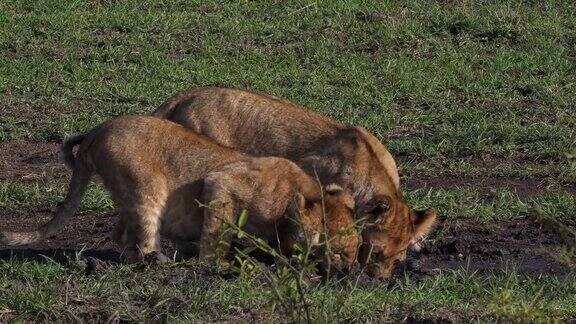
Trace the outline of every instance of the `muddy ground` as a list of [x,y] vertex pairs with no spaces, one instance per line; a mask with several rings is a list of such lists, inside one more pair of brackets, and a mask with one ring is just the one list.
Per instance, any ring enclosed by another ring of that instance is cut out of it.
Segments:
[[[531,220],[517,220],[515,221],[502,221],[485,224],[472,221],[453,221],[440,224],[436,232],[424,243],[423,248],[419,253],[411,252],[406,264],[398,268],[398,274],[403,275],[405,271],[416,276],[433,275],[443,270],[454,270],[462,268],[474,271],[491,273],[498,270],[515,269],[519,272],[530,275],[548,274],[563,276],[571,270],[556,260],[554,256],[560,246],[553,235],[547,233]],[[115,263],[120,261],[121,250],[108,238],[116,217],[112,214],[94,214],[89,213],[77,215],[74,219],[62,232],[42,243],[22,248],[10,248],[0,245],[0,259],[12,258],[43,261],[46,257],[65,263],[75,256],[75,252],[82,251],[82,256],[94,258]],[[49,210],[2,210],[0,214],[2,221],[2,229],[13,230],[29,230],[48,220],[51,215]],[[168,254],[174,251],[167,242],[163,247]]]
[[[473,271],[486,272],[514,268],[521,273],[529,275],[547,274],[563,276],[571,271],[553,257],[561,245],[554,235],[546,232],[535,222],[529,218],[510,221],[482,222],[465,220],[445,221],[440,223],[435,232],[423,245],[423,249],[418,253],[411,253],[405,265],[399,268],[398,273],[419,276],[435,275],[438,271],[465,268]],[[62,232],[40,244],[16,249],[0,246],[0,259],[14,258],[36,260],[44,260],[46,256],[60,262],[67,262],[78,251],[83,250],[82,256],[109,262],[119,262],[120,252],[117,246],[108,237],[115,220],[113,213],[82,213],[76,215],[73,220]],[[34,182],[50,179],[58,181],[66,181],[70,175],[58,160],[58,143],[22,141],[0,142],[0,181],[17,181]],[[1,230],[30,230],[49,219],[54,208],[49,209],[28,209],[14,210],[0,209]],[[511,186],[516,189],[520,196],[525,197],[541,192],[543,180],[528,180],[495,178],[482,180],[492,187]],[[408,188],[444,186],[449,187],[462,185],[466,179],[455,180],[451,177],[428,179],[410,179],[407,184]],[[573,187],[567,185],[566,190],[573,191]],[[467,179],[475,183],[478,179]],[[164,247],[170,250],[169,244]],[[573,229],[575,224],[569,224]]]

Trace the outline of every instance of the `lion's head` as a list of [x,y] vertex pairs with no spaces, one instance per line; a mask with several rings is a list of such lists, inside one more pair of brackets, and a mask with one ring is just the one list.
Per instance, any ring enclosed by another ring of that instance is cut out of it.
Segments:
[[359,254],[359,261],[371,277],[382,279],[388,278],[392,273],[397,263],[405,260],[407,250],[418,243],[421,239],[427,235],[436,222],[437,214],[430,209],[417,211],[409,207],[403,199],[392,199],[385,197],[374,197],[373,203],[366,204],[362,212],[365,218],[362,231],[363,241]]
[[405,259],[406,251],[411,245],[429,232],[436,219],[436,214],[432,211],[416,211],[407,205],[399,190],[399,179],[395,161],[389,152],[379,140],[362,127],[353,127],[341,131],[338,135],[327,139],[321,154],[310,156],[304,159],[305,164],[326,181],[332,181],[341,185],[355,197],[355,216],[362,233],[363,244],[360,251],[359,260],[366,268],[369,274],[378,278],[390,277],[396,263]]

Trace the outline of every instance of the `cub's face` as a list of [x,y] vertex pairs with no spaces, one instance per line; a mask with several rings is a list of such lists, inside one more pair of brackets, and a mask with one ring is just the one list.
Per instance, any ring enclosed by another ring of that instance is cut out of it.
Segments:
[[316,251],[323,271],[336,272],[344,272],[353,266],[357,261],[358,250],[361,243],[361,237],[355,225],[354,210],[354,201],[352,196],[340,187],[335,185],[330,185],[325,188],[323,201],[314,202],[306,211],[305,219],[309,219],[309,223],[315,222],[310,236],[312,245],[320,246],[320,250]]
[[331,188],[327,187],[325,196],[326,224],[326,229],[329,241],[328,251],[332,261],[332,266],[339,271],[345,271],[354,265],[357,261],[358,251],[362,241],[356,226],[354,211],[354,201],[351,195],[343,191],[332,193],[328,192]]
[[387,198],[379,199],[376,204],[369,204],[364,212],[366,221],[362,231],[363,243],[359,253],[359,261],[370,276],[379,279],[384,279],[391,276],[397,263],[405,260],[407,250],[429,232],[435,223],[437,216],[433,210],[414,211],[402,200],[393,201]]

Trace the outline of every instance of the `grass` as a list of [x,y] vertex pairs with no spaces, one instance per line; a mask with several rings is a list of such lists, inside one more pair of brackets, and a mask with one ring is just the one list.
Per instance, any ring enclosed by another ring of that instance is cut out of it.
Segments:
[[[25,208],[53,207],[64,200],[66,192],[66,188],[61,185],[56,183],[40,183],[31,184],[20,182],[0,182],[0,208],[12,209]],[[109,194],[102,185],[91,185],[84,195],[80,209],[82,211],[109,211],[115,206]]]
[[507,159],[559,161],[566,150],[576,146],[575,118],[571,112],[576,92],[574,65],[574,4],[568,1],[529,4],[516,2],[447,5],[418,2],[404,4],[375,2],[361,5],[353,1],[322,3],[297,2],[280,6],[273,3],[215,2],[209,3],[169,1],[161,5],[129,2],[118,2],[104,5],[73,2],[58,4],[47,2],[30,7],[26,2],[6,1],[2,7],[4,28],[1,35],[2,69],[5,111],[4,122],[10,125],[2,133],[2,138],[42,138],[90,128],[112,115],[150,111],[171,94],[191,85],[221,85],[245,87],[288,97],[348,124],[362,124],[389,142],[395,154],[407,154],[429,159],[468,156],[482,157],[488,154]]
[[[554,189],[526,198],[519,197],[517,193],[512,190],[504,188],[495,189],[486,193],[478,189],[457,187],[450,189],[421,189],[408,192],[406,197],[414,208],[424,208],[428,206],[433,206],[440,211],[444,219],[467,219],[480,221],[505,220],[524,218],[530,211],[532,205],[537,204],[541,206],[545,212],[563,220],[571,220],[576,206],[576,196],[560,189]],[[29,183],[17,181],[8,181],[0,182],[0,208],[13,209],[52,208],[64,200],[67,188],[58,182],[49,180],[42,183]],[[100,184],[92,184],[84,196],[80,211],[94,211],[98,212],[109,211],[113,210],[114,204],[107,190]]]
[[[159,1],[5,1],[0,2],[0,142],[19,140],[51,141],[69,133],[86,131],[111,116],[150,112],[169,96],[192,85],[217,85],[247,88],[286,97],[349,125],[363,125],[384,141],[398,159],[404,185],[413,179],[427,180],[430,186],[405,192],[411,203],[417,207],[434,206],[445,219],[500,220],[524,218],[534,203],[561,220],[573,220],[576,207],[573,184],[576,180],[576,165],[571,165],[564,153],[576,151],[576,20],[576,4],[572,1],[341,1]],[[273,310],[268,300],[269,287],[254,278],[225,279],[199,265],[176,264],[134,274],[135,269],[117,264],[93,274],[76,265],[12,260],[0,262],[0,318],[72,320],[76,317],[103,321],[116,318],[136,321],[155,320],[232,320],[272,314],[275,319],[287,318],[280,309]],[[353,289],[341,284],[310,288],[308,296],[314,320],[320,322],[334,319],[374,321],[386,320],[455,318],[530,321],[576,318],[574,279],[550,276],[526,277],[513,271],[482,275],[460,270],[421,280],[406,278],[391,286],[382,285]],[[8,179],[0,180],[0,207],[7,210],[54,207],[64,196],[65,184],[49,179],[38,182]],[[113,205],[102,186],[91,186],[83,202],[82,211],[109,211]],[[517,181],[525,183],[528,194],[512,190]],[[478,181],[492,178],[497,187]],[[456,179],[452,186],[441,183]]]
[[[113,265],[95,272],[87,272],[82,266],[74,263],[64,265],[49,261],[45,263],[13,261],[0,263],[0,307],[5,315],[40,320],[44,318],[63,321],[79,318],[101,321],[113,318],[131,321],[153,320],[186,321],[210,320],[223,321],[238,319],[251,320],[278,319],[283,317],[281,308],[272,309],[269,287],[257,276],[248,278],[224,279],[217,269],[195,262],[159,266],[146,270],[144,275],[135,275],[139,270],[123,265]],[[371,285],[359,288],[348,282],[334,282],[324,285],[306,287],[312,318],[317,322],[328,322],[336,319],[374,321],[408,316],[413,319],[447,319],[453,316],[466,319],[532,321],[576,316],[576,287],[573,280],[564,281],[556,278],[537,278],[523,277],[512,270],[497,274],[483,276],[463,271],[447,272],[417,282],[405,277],[389,285]]]

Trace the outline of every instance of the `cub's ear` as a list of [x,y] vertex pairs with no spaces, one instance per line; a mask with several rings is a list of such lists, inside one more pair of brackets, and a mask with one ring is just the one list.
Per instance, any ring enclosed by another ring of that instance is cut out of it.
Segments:
[[330,183],[332,184],[328,184],[324,189],[326,193],[331,195],[335,195],[342,192],[343,190],[344,189],[340,186],[334,183]]
[[295,200],[298,210],[302,211],[306,209],[306,199],[302,193],[298,192],[295,195]]
[[430,232],[432,228],[435,224],[438,217],[435,211],[431,209],[426,209],[424,210],[415,211],[414,227],[414,231],[412,241],[415,242],[426,236]]

